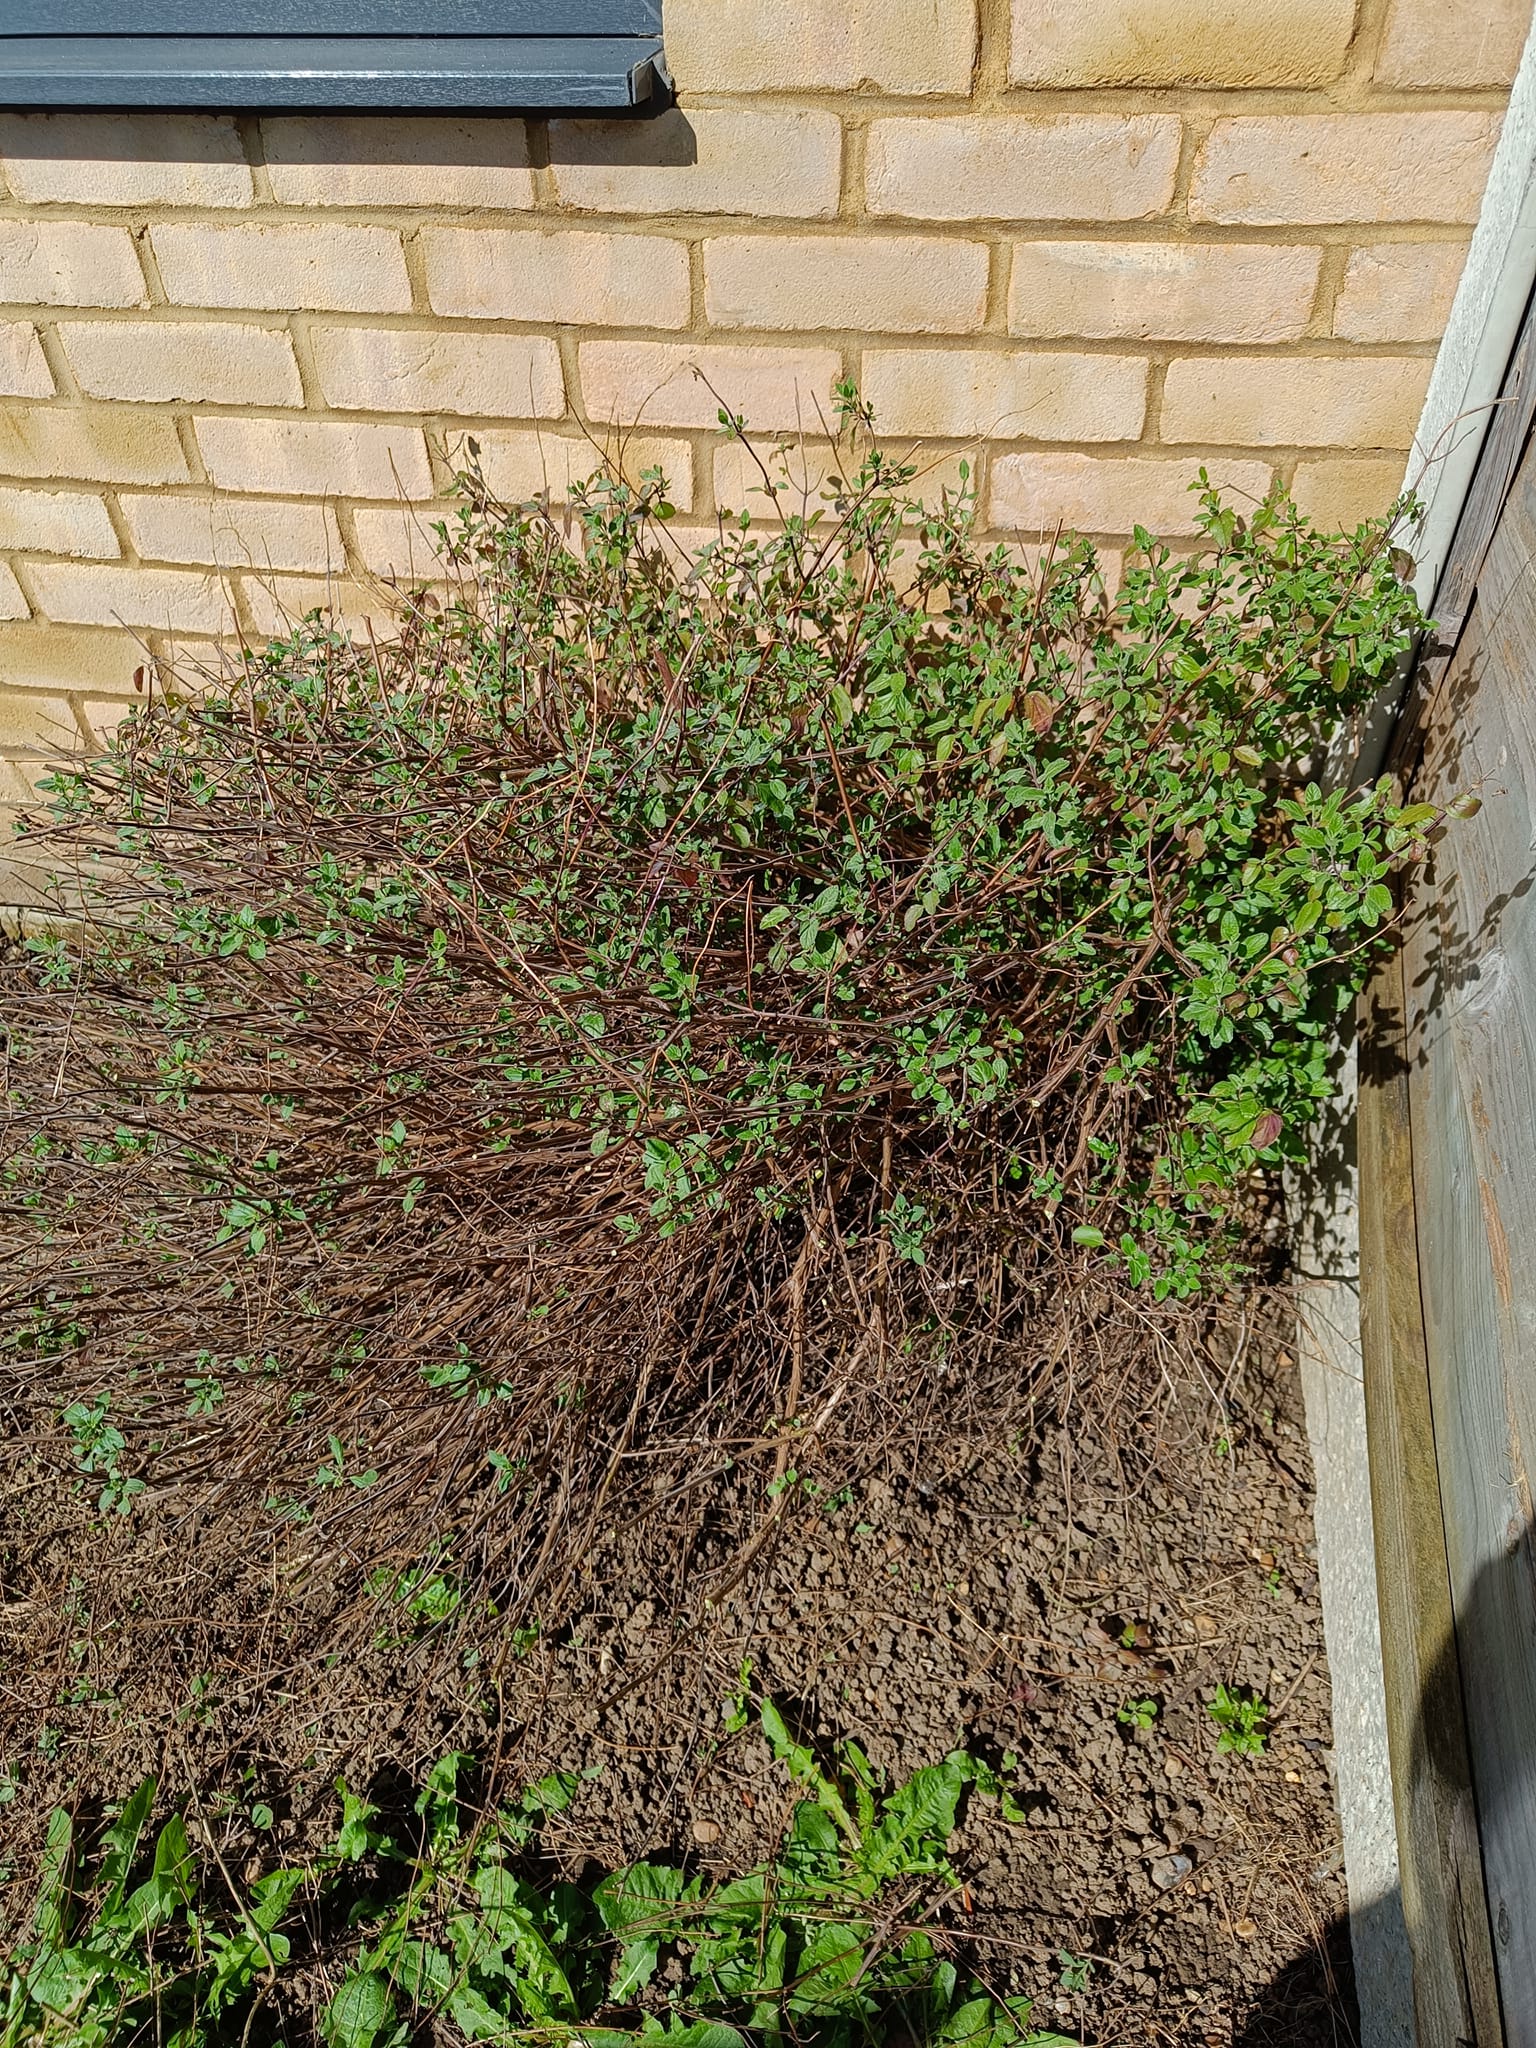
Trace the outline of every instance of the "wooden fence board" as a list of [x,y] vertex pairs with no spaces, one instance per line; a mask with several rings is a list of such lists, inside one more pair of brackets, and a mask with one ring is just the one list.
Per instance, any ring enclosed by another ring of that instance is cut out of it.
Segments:
[[1493,1942],[1508,2048],[1536,2048],[1536,1559],[1532,1555],[1530,1465],[1536,1442],[1536,894],[1536,693],[1529,678],[1536,663],[1536,459],[1527,452],[1481,563],[1477,596],[1432,712],[1415,795],[1447,796],[1480,782],[1485,807],[1450,832],[1416,891],[1404,963],[1418,1250],[1439,1484]]
[[1455,2048],[1467,2041],[1494,2048],[1502,2036],[1476,1825],[1437,1471],[1418,1265],[1402,958],[1397,955],[1381,965],[1363,999],[1359,1121],[1361,1328],[1388,1736],[1397,1820],[1403,1911],[1409,1939],[1418,2048]]

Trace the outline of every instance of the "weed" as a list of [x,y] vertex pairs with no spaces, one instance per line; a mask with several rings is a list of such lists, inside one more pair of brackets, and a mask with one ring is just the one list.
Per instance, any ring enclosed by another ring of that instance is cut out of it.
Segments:
[[317,1490],[338,1487],[345,1483],[360,1489],[365,1489],[374,1484],[379,1476],[377,1470],[372,1468],[360,1472],[347,1470],[346,1455],[342,1442],[334,1433],[327,1438],[329,1457],[316,1471],[313,1482]]
[[1131,1700],[1117,1710],[1117,1722],[1133,1730],[1146,1731],[1153,1726],[1159,1711],[1158,1703],[1155,1698],[1145,1697]]
[[1077,1957],[1065,1949],[1057,1951],[1057,1959],[1059,1966],[1059,1984],[1062,1991],[1071,1994],[1080,1994],[1087,1991],[1092,1975],[1093,1965],[1090,1959]]
[[119,1461],[127,1445],[123,1432],[109,1421],[110,1396],[101,1393],[92,1402],[76,1401],[66,1405],[60,1418],[72,1437],[77,1466],[83,1474],[100,1476],[103,1482],[98,1499],[98,1513],[128,1515],[135,1497],[146,1489],[144,1479],[122,1472]]
[[[946,1847],[975,1762],[958,1752],[888,1791],[855,1744],[843,1744],[836,1768],[826,1770],[765,1700],[761,1727],[804,1796],[772,1861],[720,1882],[666,1863],[634,1863],[584,1887],[539,1878],[537,1852],[543,1823],[570,1804],[580,1780],[560,1772],[528,1788],[515,1805],[473,1820],[460,1795],[470,1756],[447,1754],[426,1777],[407,1834],[341,1783],[341,1823],[331,1849],[308,1865],[272,1869],[241,1893],[204,1884],[204,1872],[179,1813],[149,1832],[157,1785],[146,1778],[103,1834],[89,1863],[64,1812],[53,1815],[31,1939],[0,1975],[0,2048],[118,2048],[150,2036],[175,2048],[235,2048],[266,2004],[271,2025],[293,2015],[304,1945],[325,1915],[345,1923],[343,1965],[317,2021],[327,2048],[399,2048],[426,2025],[446,2038],[568,2048],[747,2048],[748,2040],[836,2048],[888,2038],[953,2048],[1071,2048],[1062,2036],[1030,2030],[1028,2000],[996,1997],[953,1961],[933,1914],[958,1884]],[[1062,1955],[1064,1987],[1086,1985],[1088,1965]]]
[[741,1661],[735,1686],[727,1700],[722,1703],[722,1717],[725,1733],[736,1734],[745,1730],[751,1718],[751,1679],[754,1660],[746,1655]]
[[1267,1701],[1250,1687],[1231,1688],[1219,1683],[1212,1701],[1208,1702],[1206,1710],[1219,1730],[1217,1749],[1222,1754],[1262,1755],[1266,1749],[1270,1708]]

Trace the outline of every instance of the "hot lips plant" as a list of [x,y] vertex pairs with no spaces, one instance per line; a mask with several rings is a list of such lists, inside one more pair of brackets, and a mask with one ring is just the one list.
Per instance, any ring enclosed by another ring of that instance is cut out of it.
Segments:
[[572,1516],[668,1496],[668,1471],[769,1454],[782,1490],[791,1452],[910,1390],[915,1373],[1005,1347],[1072,1281],[1180,1299],[1231,1273],[1257,1171],[1301,1150],[1335,1030],[1391,915],[1390,875],[1439,815],[1396,807],[1386,786],[1325,795],[1294,766],[1375,689],[1417,622],[1382,524],[1321,536],[1279,495],[1241,514],[1198,486],[1199,552],[1180,556],[1140,531],[1117,593],[1081,541],[1026,552],[978,543],[965,496],[923,512],[849,389],[842,394],[839,478],[811,505],[765,465],[773,521],[729,523],[694,556],[672,545],[664,479],[599,473],[565,514],[495,505],[471,481],[438,595],[416,594],[388,645],[313,619],[229,672],[150,701],[99,760],[58,775],[38,840],[61,875],[66,917],[17,946],[7,967],[6,1383],[22,1440],[48,1431],[110,1515],[175,1484],[274,1522],[339,1521],[422,1572],[424,1526],[461,1586],[478,1560],[520,1602],[573,1566]]

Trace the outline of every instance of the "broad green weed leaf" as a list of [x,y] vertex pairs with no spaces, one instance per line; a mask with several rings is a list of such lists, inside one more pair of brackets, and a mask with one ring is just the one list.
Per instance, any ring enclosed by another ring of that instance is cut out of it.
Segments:
[[37,2003],[52,2013],[63,2015],[75,2012],[102,1980],[116,1974],[117,1958],[89,1948],[48,1949],[33,1965],[27,1976],[27,1988]]
[[41,1941],[47,1946],[61,1946],[66,1935],[68,1919],[67,1898],[73,1847],[73,1825],[69,1812],[57,1807],[50,1815],[40,1869],[40,1890],[33,1917]]
[[103,1850],[98,1877],[107,1890],[100,1917],[105,1922],[121,1907],[126,1881],[155,1797],[156,1779],[146,1775],[102,1837]]
[[311,1874],[306,1868],[285,1867],[273,1871],[258,1880],[252,1887],[247,1909],[250,1918],[259,1930],[270,1932],[286,1913],[296,1893]]
[[164,1824],[156,1840],[151,1876],[131,1893],[122,1907],[122,1920],[136,1933],[143,1934],[168,1922],[180,1907],[191,1903],[194,1870],[183,1819],[175,1813]]
[[807,1785],[814,1793],[819,1804],[832,1816],[848,1839],[857,1834],[853,1820],[837,1786],[821,1769],[812,1750],[794,1739],[775,1703],[765,1694],[760,1707],[761,1724],[777,1760],[782,1762],[796,1780]]
[[649,1981],[657,1965],[661,1940],[674,1938],[682,1926],[678,1908],[699,1898],[699,1880],[689,1880],[679,1868],[641,1863],[612,1874],[594,1890],[593,1900],[605,1928],[622,1938],[624,1944],[614,1976],[611,1995],[615,2002],[622,2002]]
[[584,1776],[592,1774],[570,1771],[556,1771],[535,1782],[524,1791],[522,1803],[526,1810],[544,1815],[565,1811],[571,1804]]
[[619,2005],[629,2002],[634,1993],[649,1983],[658,1964],[660,1943],[658,1937],[643,1935],[627,1942],[622,1949],[612,1977],[609,1994],[612,2003]]
[[480,1901],[485,1930],[504,1953],[510,1950],[518,1992],[531,2018],[566,2023],[578,2018],[576,1994],[561,1962],[549,1940],[544,1902],[530,1886],[501,1867],[493,1865],[476,1872],[475,1889]]
[[450,2014],[467,2039],[472,2041],[505,2040],[513,2033],[513,2025],[507,2014],[497,2011],[479,1991],[468,1985],[459,1985],[449,1993],[447,2003]]
[[812,1851],[818,1860],[838,1855],[841,1845],[841,1839],[831,1817],[821,1805],[811,1801],[802,1801],[796,1806],[791,1824],[789,1840],[792,1845]]
[[440,1949],[420,1941],[408,1941],[402,1945],[396,1981],[401,1994],[414,2004],[436,2006],[445,2001],[459,1979],[453,1960]]
[[881,1823],[862,1843],[858,1860],[870,1874],[886,1879],[902,1874],[929,1871],[938,1866],[955,1825],[959,1800],[971,1776],[967,1759],[957,1753],[938,1765],[923,1767],[884,1801]]
[[389,1981],[380,1971],[356,1971],[343,1981],[324,2012],[323,2024],[327,2039],[336,2048],[374,2048],[379,2036],[395,2019],[395,2004]]
[[473,1759],[467,1752],[455,1751],[445,1755],[432,1766],[414,1804],[414,1813],[427,1819],[435,1841],[442,1842],[458,1837],[458,1780],[463,1770],[472,1765]]
[[214,1961],[214,1972],[205,1989],[204,2002],[208,2011],[216,2014],[235,2002],[247,1991],[258,1975],[286,1965],[291,1952],[287,1936],[264,1931],[258,1935],[244,1930],[228,1937],[211,1931],[203,1939]]
[[745,2037],[734,2028],[719,2023],[697,2022],[690,2025],[680,2025],[668,2030],[665,2037],[672,2048],[748,2048]]
[[344,1861],[359,1861],[377,1845],[377,1838],[367,1823],[379,1810],[366,1800],[350,1792],[343,1780],[337,1779],[337,1789],[343,1798],[343,1819],[334,1847],[334,1853]]
[[624,1934],[634,1928],[654,1928],[669,1924],[676,1919],[667,1909],[699,1896],[698,1880],[689,1880],[679,1867],[638,1863],[612,1874],[595,1888],[593,1898],[604,1925],[611,1933]]
[[837,1919],[820,1926],[802,1952],[795,1978],[785,1998],[790,2013],[829,2018],[873,2010],[869,1992],[854,1989],[865,1973],[865,1947],[873,1932],[866,1922]]
[[[946,2044],[946,2048],[997,2048],[999,2037],[997,2023],[1000,2016],[1006,2018],[991,1998],[980,1997],[971,1999],[958,2007],[940,2027],[932,2038],[936,2044]],[[1010,2020],[1002,2039],[1011,2041],[1016,2035]]]

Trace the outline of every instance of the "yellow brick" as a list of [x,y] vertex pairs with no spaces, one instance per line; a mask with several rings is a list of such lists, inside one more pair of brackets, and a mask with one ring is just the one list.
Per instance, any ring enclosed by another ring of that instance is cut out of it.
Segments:
[[359,559],[366,568],[378,576],[396,578],[408,585],[425,580],[442,581],[454,575],[443,556],[434,525],[445,520],[452,530],[452,509],[444,504],[425,507],[364,508],[353,514]]
[[88,630],[37,622],[0,628],[0,721],[4,720],[5,706],[27,690],[57,692],[93,689],[118,696],[132,692],[134,671],[146,660],[141,645],[120,629]]
[[[0,758],[0,868],[8,898],[13,904],[38,900],[45,877],[35,854],[14,844],[13,838],[22,810],[29,811],[47,801],[36,788],[37,781],[50,772],[45,764]],[[34,885],[28,888],[26,877],[34,877]]]
[[[506,503],[523,503],[547,494],[559,502],[568,498],[571,484],[585,482],[607,466],[635,483],[646,469],[659,468],[665,476],[669,500],[680,510],[690,510],[694,502],[691,447],[687,442],[604,430],[589,437],[491,428],[475,433],[481,472],[490,491]],[[463,435],[448,435],[448,459],[461,469],[470,467],[470,459]],[[364,515],[357,514],[360,537]]]
[[143,703],[143,699],[109,699],[90,697],[80,700],[79,709],[90,731],[92,740],[96,747],[105,749],[116,730],[134,708],[136,702]]
[[31,806],[35,799],[34,778],[40,772],[35,765],[0,757],[0,873],[11,901],[32,900],[30,893],[24,896],[18,886],[20,866],[27,853],[15,845],[13,839],[21,811]]
[[51,397],[55,390],[54,380],[44,357],[36,329],[29,322],[0,322],[0,395],[26,397]]
[[[82,743],[79,728],[67,701],[59,695],[8,687],[0,691],[0,748],[10,757],[20,756],[31,762],[63,752],[76,753]],[[7,670],[6,645],[13,632],[27,633],[29,629],[8,627],[0,636],[0,672]]]
[[[1194,533],[1199,494],[1191,489],[1201,460],[1032,453],[1001,456],[990,467],[990,518],[996,527],[1030,533],[1051,532],[1059,523],[1068,531],[1128,535],[1138,523],[1159,535],[1182,537]],[[1272,475],[1267,463],[1204,457],[1214,482],[1237,502],[1259,502],[1269,487]]]
[[224,416],[197,420],[196,433],[210,478],[218,488],[286,495],[334,495],[389,499],[426,499],[434,493],[424,437],[416,428],[288,419],[252,419]]
[[831,350],[593,340],[580,346],[580,377],[587,414],[594,420],[626,426],[715,427],[722,406],[758,430],[815,428],[830,418],[832,389],[842,370],[839,356]]
[[1470,222],[1476,219],[1499,124],[1496,114],[1452,111],[1241,116],[1217,122],[1200,153],[1189,204],[1194,220],[1261,225],[1359,222]]
[[29,570],[40,608],[48,618],[66,624],[109,625],[216,633],[228,618],[228,602],[219,577],[188,571],[77,563],[37,562]]
[[231,662],[237,658],[238,634],[232,620],[218,640],[192,635],[154,636],[159,645],[156,656],[145,664],[147,675],[146,689],[130,697],[85,696],[76,706],[89,730],[95,747],[104,751],[130,715],[143,710],[170,687],[179,699],[201,696],[212,676],[229,674]]
[[0,302],[24,305],[138,306],[147,302],[144,281],[129,231],[124,227],[56,218],[48,221],[0,220]]
[[1012,0],[1011,82],[1035,87],[1196,85],[1242,87],[1324,84],[1339,76],[1353,31],[1356,0],[1156,0],[1149,7],[1144,0]]
[[1113,221],[1149,218],[1165,212],[1172,198],[1180,145],[1180,121],[1176,115],[1141,113],[1094,113],[1077,115],[1003,115],[932,119],[893,118],[874,121],[868,137],[866,176],[869,210],[876,215],[932,220],[1014,220]]
[[1402,457],[1357,460],[1333,459],[1298,464],[1292,483],[1292,494],[1300,510],[1319,528],[1330,531],[1351,531],[1365,519],[1382,516],[1396,500],[1404,482],[1404,463]]
[[788,330],[848,329],[908,333],[967,333],[980,326],[985,316],[989,255],[985,245],[925,236],[723,236],[704,244],[707,315],[713,325]]
[[1343,339],[1369,343],[1438,340],[1443,333],[1467,253],[1466,243],[1381,244],[1356,250],[1349,258],[1345,279],[1335,307],[1334,333]]
[[1291,358],[1233,357],[1184,359],[1169,366],[1164,396],[1161,437],[1165,442],[1212,442],[1266,446],[1361,447],[1408,447],[1419,417],[1430,368],[1429,361],[1416,358]]
[[720,526],[717,522],[674,522],[667,525],[661,537],[661,552],[676,573],[683,573],[699,562],[707,549],[718,546],[722,538]]
[[525,125],[519,121],[490,118],[370,116],[285,116],[262,122],[263,146],[274,198],[283,206],[324,206],[522,210],[534,204]]
[[231,568],[249,564],[261,570],[324,571],[344,563],[344,548],[334,513],[322,503],[289,504],[259,499],[127,493],[118,499],[136,552],[147,561]]
[[1531,0],[1458,0],[1449,8],[1443,0],[1392,0],[1375,76],[1380,84],[1394,88],[1434,87],[1443,88],[1509,87],[1514,77],[1531,23]]
[[[715,503],[724,510],[749,510],[756,520],[803,515],[828,509],[827,491],[836,489],[837,479],[847,480],[851,466],[845,455],[822,443],[797,441],[777,444],[756,439],[749,445],[734,441],[719,444],[713,456],[713,484]],[[919,472],[903,494],[935,508],[945,491],[955,494],[962,488],[961,467],[968,463],[972,485],[976,475],[976,456],[897,448],[888,453],[914,464]],[[771,480],[778,498],[770,499],[765,485]]]
[[0,563],[0,620],[20,620],[30,617],[30,607],[13,571],[5,563]]
[[835,114],[812,111],[693,110],[685,117],[677,111],[645,124],[602,122],[554,122],[550,131],[550,153],[557,192],[562,205],[583,210],[624,214],[707,213],[806,220],[830,217],[838,208],[842,130]]
[[838,5],[806,4],[806,0],[667,0],[666,29],[668,60],[683,92],[734,92],[873,89],[889,94],[965,94],[970,88],[976,41],[976,0],[838,0]]
[[987,438],[1104,441],[1136,439],[1146,415],[1147,365],[1142,357],[952,350],[870,351],[863,356],[862,389],[874,408],[877,424],[886,433]]
[[1014,249],[1009,308],[1010,331],[1031,338],[1082,337],[1252,342],[1289,340],[1303,333],[1311,311],[1321,259],[1320,249],[1246,244],[1124,243],[1094,241],[1021,243]]
[[690,310],[688,253],[684,243],[643,235],[427,227],[419,237],[430,302],[437,313],[458,317],[491,318],[549,325],[561,323],[676,328],[687,325]]
[[[788,514],[802,516],[826,508],[825,492],[850,466],[827,443],[796,438],[778,444],[755,437],[749,444],[735,441],[718,444],[713,454],[713,489],[716,506],[727,513],[747,509],[755,519],[779,518]],[[778,495],[771,498],[767,487],[770,481]]]
[[81,493],[0,488],[0,548],[17,551],[67,555],[92,559],[112,559],[121,553],[105,504],[97,496]]
[[63,323],[59,331],[77,381],[88,396],[143,402],[193,402],[301,406],[303,391],[291,341],[285,332],[251,325],[222,322],[117,321]]
[[56,405],[0,407],[0,475],[146,484],[187,481],[188,472],[174,424],[167,416],[134,411]]
[[412,302],[399,236],[386,227],[336,223],[312,224],[283,222],[233,225],[171,223],[154,226],[150,235],[167,295],[173,303],[204,307],[276,310],[406,311]]
[[269,637],[286,637],[307,615],[318,610],[349,629],[363,630],[365,621],[373,624],[381,641],[391,636],[399,604],[380,583],[364,583],[346,574],[320,578],[258,575],[249,571],[240,578],[243,599],[257,634]]
[[155,659],[145,664],[148,674],[146,689],[130,697],[86,696],[78,701],[78,708],[97,748],[104,750],[131,713],[143,711],[152,700],[171,686],[180,700],[201,695],[211,675],[227,674],[238,641],[233,622],[218,640],[180,634],[163,641]]
[[228,117],[159,112],[142,114],[94,112],[0,114],[0,159],[15,198],[25,203],[52,202],[130,207],[154,206],[241,207],[253,203],[253,181],[234,122]]
[[328,403],[343,409],[510,418],[558,418],[566,411],[563,377],[557,346],[548,336],[483,335],[470,333],[342,328],[314,330],[310,340],[322,390]]

